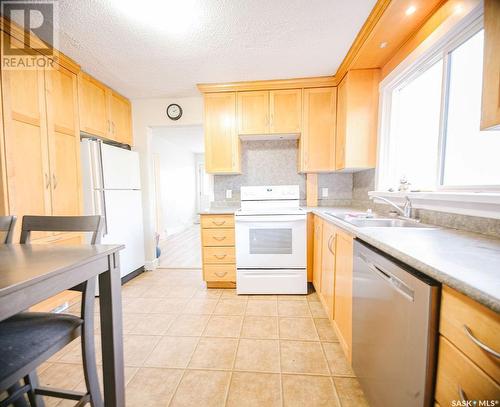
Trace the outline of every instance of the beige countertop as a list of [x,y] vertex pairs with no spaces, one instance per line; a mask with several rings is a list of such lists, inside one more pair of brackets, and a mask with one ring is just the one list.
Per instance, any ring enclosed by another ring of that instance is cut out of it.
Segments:
[[198,212],[201,215],[207,215],[228,214],[233,214],[240,208],[238,207],[221,207],[217,208],[210,208],[204,209]]
[[357,227],[328,214],[331,213],[363,213],[359,209],[347,208],[338,208],[316,207],[304,209],[317,215],[343,229],[347,232],[434,279],[459,291],[488,307],[496,312],[500,312],[500,239],[474,233],[440,227],[426,228],[397,228]]

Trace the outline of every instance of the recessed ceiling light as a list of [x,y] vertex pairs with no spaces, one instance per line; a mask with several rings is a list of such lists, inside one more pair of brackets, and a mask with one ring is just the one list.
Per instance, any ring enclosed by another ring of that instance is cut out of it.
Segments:
[[388,46],[388,42],[384,42],[386,41],[382,42],[381,42],[379,46],[381,49],[386,48]]
[[411,15],[416,12],[416,8],[413,4],[412,6],[410,6],[406,9],[405,13],[407,16]]
[[454,8],[454,12],[457,14],[461,14],[463,12],[464,8],[462,4],[457,4]]

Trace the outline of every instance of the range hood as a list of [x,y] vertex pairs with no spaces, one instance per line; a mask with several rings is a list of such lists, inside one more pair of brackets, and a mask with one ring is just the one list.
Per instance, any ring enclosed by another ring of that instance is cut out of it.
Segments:
[[245,135],[239,135],[239,138],[243,141],[275,141],[296,140],[300,138],[300,133],[293,133],[289,134],[267,134]]

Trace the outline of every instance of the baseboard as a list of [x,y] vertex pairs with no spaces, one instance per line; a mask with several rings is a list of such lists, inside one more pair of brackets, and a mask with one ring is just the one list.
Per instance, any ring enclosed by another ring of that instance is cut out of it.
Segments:
[[121,283],[122,285],[126,283],[132,279],[136,277],[144,272],[145,272],[145,267],[143,266],[126,275],[121,278]]
[[146,261],[145,264],[144,269],[147,271],[154,271],[155,269],[159,267],[159,259],[157,258],[151,261]]

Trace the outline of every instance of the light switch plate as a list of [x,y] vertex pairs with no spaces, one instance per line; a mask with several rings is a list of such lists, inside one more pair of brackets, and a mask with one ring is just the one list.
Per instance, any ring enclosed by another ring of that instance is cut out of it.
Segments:
[[232,199],[232,190],[226,190],[226,199]]
[[322,196],[323,198],[327,198],[328,196],[328,188],[322,188]]

